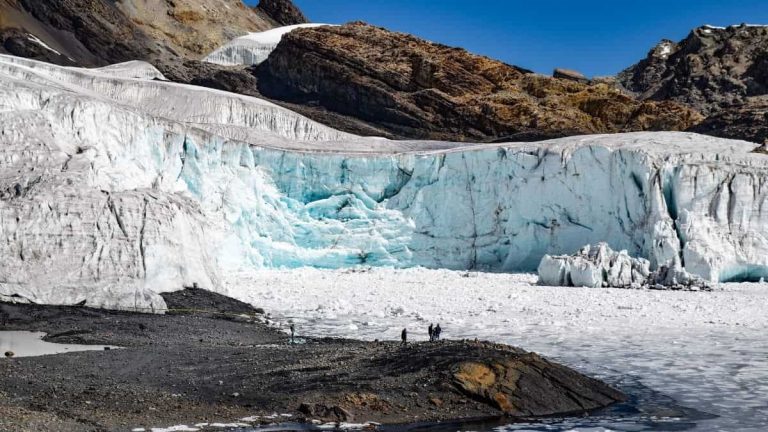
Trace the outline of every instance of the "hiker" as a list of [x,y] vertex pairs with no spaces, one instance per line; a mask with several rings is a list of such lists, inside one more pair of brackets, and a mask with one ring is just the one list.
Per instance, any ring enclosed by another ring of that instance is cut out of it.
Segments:
[[434,338],[433,324],[430,324],[428,328],[429,341],[431,342],[435,339]]
[[442,330],[440,324],[438,323],[434,330],[434,338],[435,340],[439,340],[441,335]]
[[291,343],[295,343],[295,326],[292,322],[290,326],[291,338]]
[[408,344],[407,343],[407,330],[405,327],[402,331],[401,336],[401,340],[402,340],[401,344],[404,345]]

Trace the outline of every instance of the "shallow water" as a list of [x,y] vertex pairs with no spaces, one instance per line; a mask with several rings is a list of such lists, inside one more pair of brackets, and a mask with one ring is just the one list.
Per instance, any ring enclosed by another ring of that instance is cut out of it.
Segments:
[[[104,351],[107,346],[95,345],[60,344],[47,342],[41,339],[47,335],[41,332],[13,331],[0,331],[0,355],[10,351],[14,353],[13,357],[29,357],[58,354],[85,351]],[[117,347],[107,347],[111,349]]]

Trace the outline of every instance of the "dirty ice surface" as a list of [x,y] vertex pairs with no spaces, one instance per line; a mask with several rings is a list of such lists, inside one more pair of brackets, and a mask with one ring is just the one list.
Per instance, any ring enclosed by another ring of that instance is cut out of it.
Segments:
[[327,336],[396,340],[404,326],[413,338],[425,340],[428,323],[440,323],[446,338],[478,338],[515,345],[537,352],[605,380],[647,400],[647,406],[664,399],[708,415],[681,416],[679,411],[662,408],[628,416],[606,415],[588,419],[554,420],[541,424],[504,426],[502,430],[575,430],[584,431],[631,430],[764,431],[768,425],[768,305],[768,284],[722,284],[713,292],[684,292],[554,287],[537,286],[535,275],[475,273],[443,270],[401,269],[322,270],[305,268],[290,270],[267,270],[231,276],[227,283],[231,295],[264,308],[283,322],[295,321],[300,335]]
[[28,357],[48,355],[84,351],[102,351],[107,347],[100,345],[85,345],[52,343],[42,340],[46,333],[39,332],[17,331],[0,331],[0,353],[4,353],[9,352],[13,352],[13,357]]

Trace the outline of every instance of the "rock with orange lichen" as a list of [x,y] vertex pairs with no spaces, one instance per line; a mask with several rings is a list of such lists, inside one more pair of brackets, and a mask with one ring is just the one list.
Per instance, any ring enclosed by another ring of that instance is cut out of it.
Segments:
[[586,411],[623,399],[619,392],[596,380],[586,377],[560,365],[554,364],[532,352],[513,356],[501,356],[497,353],[492,353],[487,359],[467,361],[456,364],[452,370],[453,383],[462,392],[471,398],[493,406],[505,414],[516,417],[539,416]]

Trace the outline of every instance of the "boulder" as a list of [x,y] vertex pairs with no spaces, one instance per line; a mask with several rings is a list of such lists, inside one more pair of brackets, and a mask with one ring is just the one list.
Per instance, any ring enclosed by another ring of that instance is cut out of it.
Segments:
[[568,69],[556,68],[553,73],[553,77],[555,78],[568,80],[585,84],[589,82],[588,78],[580,72],[573,70]]
[[354,420],[354,415],[344,408],[335,405],[333,406],[329,406],[317,403],[303,403],[299,406],[298,411],[311,418],[324,419],[322,420],[333,421],[350,422]]

